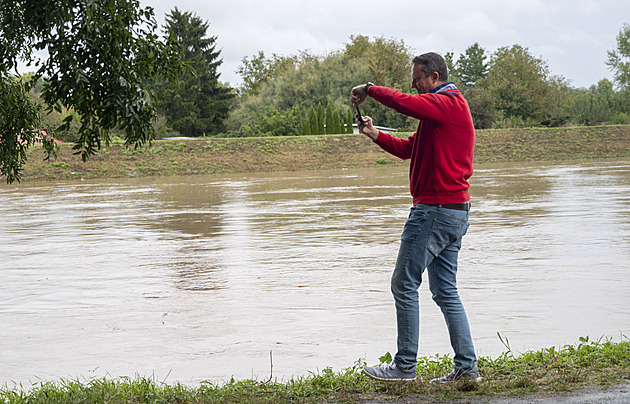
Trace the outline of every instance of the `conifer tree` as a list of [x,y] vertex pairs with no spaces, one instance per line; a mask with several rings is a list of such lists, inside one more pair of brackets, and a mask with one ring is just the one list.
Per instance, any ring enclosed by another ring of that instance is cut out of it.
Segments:
[[326,126],[325,131],[326,129],[326,134],[330,134],[334,133],[335,128],[334,125],[334,121],[332,109],[329,101],[326,108],[325,124]]
[[448,75],[449,80],[456,82],[456,84],[459,84],[460,80],[460,78],[459,73],[457,69],[457,65],[454,59],[454,52],[447,52],[444,56],[445,64],[446,62]]
[[315,135],[319,133],[319,126],[318,122],[317,115],[313,106],[312,105],[309,114],[310,135]]
[[341,121],[338,109],[333,112],[333,120],[334,134],[340,134],[342,133],[341,126]]
[[477,42],[467,48],[464,55],[461,55],[456,62],[456,71],[462,84],[467,87],[474,87],[476,83],[488,76],[488,65],[485,61],[487,58],[485,51]]
[[353,132],[354,116],[352,108],[348,108],[346,116],[346,122],[345,133],[352,134]]
[[180,82],[178,86],[167,84],[161,82],[156,85],[156,96],[158,100],[160,112],[164,114],[168,122],[174,129],[187,136],[200,136],[206,134],[211,135],[225,131],[223,123],[227,117],[233,102],[234,94],[231,88],[220,83],[217,69],[223,61],[219,57],[221,51],[216,49],[216,36],[207,37],[207,31],[210,23],[204,21],[197,15],[190,12],[181,12],[175,7],[166,17],[166,23],[165,32],[175,38],[180,43],[180,56],[183,61],[188,62],[194,71],[187,71],[180,76]]
[[305,135],[311,135],[311,128],[310,123],[308,119],[307,119],[302,122],[303,126],[303,129],[302,134]]
[[317,114],[318,130],[316,134],[325,134],[325,125],[324,110],[320,102],[319,104],[318,102]]

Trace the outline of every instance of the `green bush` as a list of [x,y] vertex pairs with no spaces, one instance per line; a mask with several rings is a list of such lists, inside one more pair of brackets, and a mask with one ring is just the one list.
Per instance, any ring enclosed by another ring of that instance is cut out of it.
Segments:
[[601,94],[583,93],[578,95],[569,102],[569,106],[568,113],[574,123],[586,125],[593,125],[599,123],[611,121],[614,112],[605,98]]
[[235,136],[294,136],[303,134],[302,115],[298,109],[294,106],[291,110],[281,111],[271,107],[258,112],[256,120],[254,122],[243,125],[239,134]]
[[615,124],[619,125],[623,125],[630,124],[630,113],[621,112],[617,112],[619,113],[616,113],[612,121]]

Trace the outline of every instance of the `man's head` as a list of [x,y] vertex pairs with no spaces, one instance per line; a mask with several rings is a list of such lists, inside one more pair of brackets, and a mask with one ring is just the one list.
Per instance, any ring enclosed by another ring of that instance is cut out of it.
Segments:
[[448,81],[448,73],[446,64],[441,55],[431,52],[414,57],[412,61],[413,65],[412,72],[412,88],[415,88],[419,94],[427,93],[447,81]]

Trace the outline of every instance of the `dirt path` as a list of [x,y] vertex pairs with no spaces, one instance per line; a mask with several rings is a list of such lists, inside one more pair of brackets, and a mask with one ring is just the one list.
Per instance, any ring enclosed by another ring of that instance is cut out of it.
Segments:
[[[548,404],[630,404],[630,383],[604,387],[589,387],[565,393],[551,394],[535,394],[517,397],[475,397],[454,401],[448,401],[448,403],[455,404]],[[382,396],[382,398],[377,398],[359,401],[362,404],[415,404],[436,403],[443,402],[427,396],[412,396],[401,398],[397,400],[391,396]]]

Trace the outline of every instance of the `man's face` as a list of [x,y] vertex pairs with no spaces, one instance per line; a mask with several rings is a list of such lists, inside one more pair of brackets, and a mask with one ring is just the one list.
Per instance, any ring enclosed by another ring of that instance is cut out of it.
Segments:
[[424,73],[423,69],[423,65],[418,64],[413,66],[412,71],[412,87],[420,94],[428,93],[429,92],[439,85],[438,79],[440,75],[436,72],[435,72],[428,76]]

